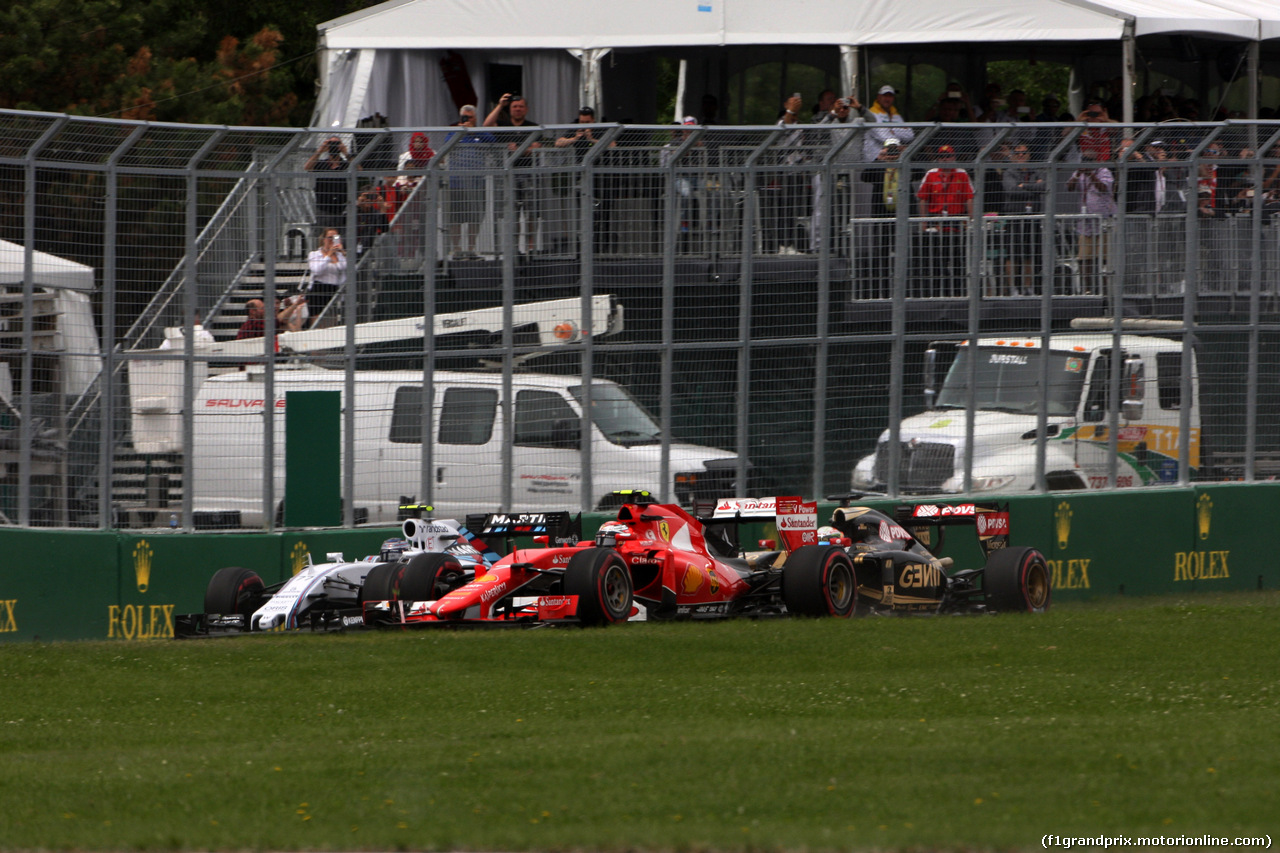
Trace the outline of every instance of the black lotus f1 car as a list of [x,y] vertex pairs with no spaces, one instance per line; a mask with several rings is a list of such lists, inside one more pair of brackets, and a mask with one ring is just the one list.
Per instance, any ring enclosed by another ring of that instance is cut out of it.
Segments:
[[[972,503],[951,504],[909,504],[896,507],[893,518],[866,506],[842,506],[833,511],[832,526],[819,530],[819,538],[841,547],[851,560],[857,580],[857,613],[1042,612],[1049,608],[1051,600],[1050,570],[1042,553],[1031,547],[1009,547],[1010,522],[1007,504],[984,507]],[[973,525],[984,560],[984,566],[954,571],[952,557],[936,557],[932,551],[940,550],[947,526]]]

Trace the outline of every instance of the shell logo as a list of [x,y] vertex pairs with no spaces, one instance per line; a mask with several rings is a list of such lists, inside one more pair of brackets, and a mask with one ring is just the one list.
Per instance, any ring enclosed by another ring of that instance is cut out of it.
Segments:
[[682,579],[682,590],[685,595],[691,595],[695,593],[702,587],[704,580],[704,574],[702,569],[697,565],[690,563],[687,566]]
[[571,321],[565,321],[555,325],[553,331],[555,338],[562,341],[572,341],[577,337],[578,331],[577,326]]

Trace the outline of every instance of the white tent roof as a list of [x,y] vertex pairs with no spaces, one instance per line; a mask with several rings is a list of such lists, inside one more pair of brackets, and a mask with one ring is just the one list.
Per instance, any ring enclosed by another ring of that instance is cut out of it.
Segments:
[[1280,5],[1268,0],[949,0],[943,4],[930,0],[806,0],[782,5],[761,0],[600,0],[393,0],[320,25],[321,38],[328,49],[464,49],[607,48],[773,44],[845,44],[858,45],[947,42],[1116,40],[1122,35],[1125,24],[1132,20],[1135,34],[1186,33],[1248,40],[1280,37]]
[[[67,259],[37,250],[33,252],[32,264],[34,284],[38,286],[85,291],[92,291],[94,287],[94,268]],[[0,239],[0,286],[21,286],[24,279],[24,246]]]

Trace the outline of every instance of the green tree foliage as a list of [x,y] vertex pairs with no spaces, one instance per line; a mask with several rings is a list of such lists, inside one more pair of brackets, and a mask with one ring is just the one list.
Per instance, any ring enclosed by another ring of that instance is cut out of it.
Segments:
[[1069,65],[1054,62],[1022,60],[991,61],[987,65],[988,80],[999,81],[1005,94],[1018,89],[1025,91],[1034,112],[1039,112],[1043,98],[1048,95],[1056,95],[1065,108],[1069,85],[1071,69]]
[[153,120],[258,125],[304,125],[309,120],[314,97],[316,25],[322,21],[372,4],[366,0],[336,0],[328,4],[292,4],[276,0],[248,4],[233,0],[18,0],[0,6],[0,107]]

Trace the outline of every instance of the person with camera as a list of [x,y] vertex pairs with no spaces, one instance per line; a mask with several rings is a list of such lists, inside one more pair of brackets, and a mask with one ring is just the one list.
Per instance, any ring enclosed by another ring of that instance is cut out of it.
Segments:
[[[1074,171],[1067,181],[1066,188],[1078,193],[1081,217],[1076,224],[1078,266],[1082,293],[1103,294],[1104,275],[1109,265],[1109,233],[1117,212],[1117,206],[1114,194],[1115,177],[1109,168],[1098,165],[1083,167]],[[1111,156],[1110,148],[1101,149],[1096,145],[1087,147],[1081,143],[1081,157],[1087,163],[1109,160]]]
[[886,84],[880,87],[874,102],[864,112],[863,117],[868,125],[891,125],[886,127],[868,130],[863,138],[863,159],[867,161],[876,160],[888,139],[893,138],[906,145],[914,139],[914,129],[902,125],[906,120],[896,107],[897,90],[891,85]]
[[337,229],[326,229],[321,246],[310,253],[308,258],[311,280],[307,287],[307,300],[316,310],[312,320],[313,328],[335,295],[339,294],[346,282],[347,260],[341,237]]
[[974,122],[975,111],[969,96],[958,82],[952,81],[941,93],[936,103],[931,106],[924,116],[924,121],[947,123],[966,122]]
[[317,173],[314,186],[317,224],[323,228],[340,228],[346,225],[348,182],[345,174],[349,168],[349,151],[339,136],[330,136],[324,140],[306,162],[304,168],[308,171]]
[[1077,143],[1083,157],[1087,151],[1095,155],[1087,159],[1109,160],[1112,154],[1113,142],[1112,130],[1098,125],[1113,124],[1117,122],[1109,116],[1106,106],[1097,98],[1088,99],[1082,112],[1077,116],[1076,120],[1091,125],[1078,136]]
[[[542,147],[540,142],[534,141],[528,147],[525,153],[515,159],[511,166],[515,171],[513,178],[514,190],[514,203],[517,220],[525,218],[525,237],[523,243],[526,253],[533,254],[536,233],[536,220],[539,216],[537,200],[537,177],[533,170],[533,159],[528,151]],[[504,93],[497,104],[484,120],[483,127],[537,128],[539,124],[528,115],[528,103],[522,94]],[[514,138],[508,143],[508,150],[515,151],[523,140]]]
[[[305,296],[288,297],[283,303],[278,297],[275,301],[276,313],[276,322],[275,329],[277,333],[299,331],[306,306]],[[246,319],[237,332],[236,340],[241,340],[262,337],[265,333],[265,302],[256,298],[246,301]]]

